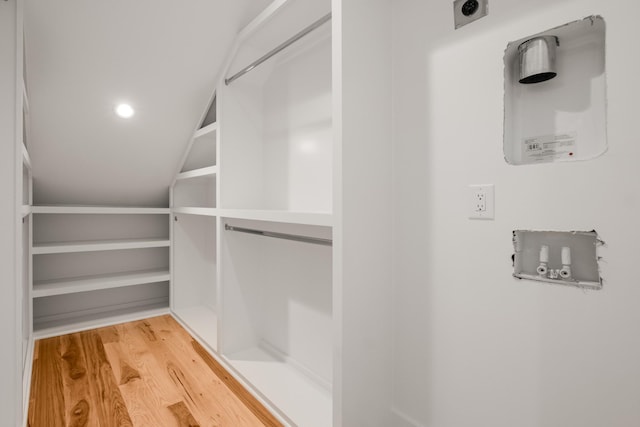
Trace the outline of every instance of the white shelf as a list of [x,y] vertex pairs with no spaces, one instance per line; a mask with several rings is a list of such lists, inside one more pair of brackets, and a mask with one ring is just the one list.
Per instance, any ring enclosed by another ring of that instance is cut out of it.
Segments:
[[36,323],[34,326],[34,338],[39,339],[66,334],[133,321],[162,315],[169,314],[169,309],[166,302],[162,302],[142,306],[128,307],[100,313],[94,313],[86,315],[81,315],[52,322],[46,322],[47,327],[41,327]]
[[213,216],[218,216],[219,209],[215,208],[191,207],[176,207],[171,210],[173,214],[187,214],[192,215]]
[[64,253],[118,250],[163,247],[168,247],[170,243],[169,239],[130,239],[126,240],[114,240],[92,241],[84,241],[57,243],[42,243],[34,244],[32,254],[47,254]]
[[170,214],[170,208],[156,208],[134,207],[120,207],[98,206],[33,206],[32,213],[41,214]]
[[217,130],[218,126],[217,122],[215,122],[211,124],[197,130],[194,134],[194,138],[198,138],[213,132]]
[[180,180],[200,177],[216,175],[218,171],[218,166],[210,166],[179,173],[176,178],[176,180]]
[[141,284],[170,281],[170,273],[166,270],[149,270],[147,271],[142,271],[126,273],[111,274],[53,280],[47,280],[34,282],[32,295],[34,298],[97,290],[137,285]]
[[21,210],[23,218],[27,216],[32,213],[32,206],[30,205],[23,205]]
[[204,342],[213,349],[217,349],[217,316],[214,310],[205,306],[197,306],[195,307],[173,309],[173,313],[190,329],[193,334],[197,335],[200,340]]
[[296,224],[326,226],[333,226],[333,217],[331,213],[319,212],[299,212],[291,211],[269,210],[237,209],[218,209],[219,216],[227,218],[254,220]]
[[225,360],[249,383],[253,385],[263,396],[297,425],[308,427],[324,427],[332,425],[332,393],[314,381],[297,369],[260,348],[254,347],[229,355],[224,355]]

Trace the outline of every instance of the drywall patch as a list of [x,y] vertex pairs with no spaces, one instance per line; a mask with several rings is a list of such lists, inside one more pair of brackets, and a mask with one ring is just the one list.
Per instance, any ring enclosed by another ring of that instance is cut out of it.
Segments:
[[606,27],[604,19],[600,16],[589,17],[538,33],[529,35],[507,44],[504,55],[504,125],[503,148],[505,160],[510,164],[517,165],[564,162],[595,159],[607,150],[606,112],[607,108],[605,51]]
[[602,289],[602,278],[600,277],[599,262],[601,258],[599,252],[604,243],[599,237],[596,231],[549,231],[513,230],[513,243],[514,247],[513,264],[514,269],[513,276],[517,278],[597,290]]

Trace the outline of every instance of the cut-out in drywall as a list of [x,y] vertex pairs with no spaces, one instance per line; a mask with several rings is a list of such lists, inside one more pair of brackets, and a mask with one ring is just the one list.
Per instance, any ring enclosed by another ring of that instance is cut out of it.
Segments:
[[605,20],[599,16],[592,16],[582,20],[573,22],[509,43],[505,51],[504,60],[505,91],[504,96],[504,155],[507,162],[516,165],[593,159],[604,153],[607,147],[606,122],[605,26]]
[[513,235],[514,253],[514,276],[518,278],[579,287],[591,289],[602,289],[602,283],[598,263],[600,257],[598,253],[602,243],[595,231],[570,231],[566,232],[554,231],[544,231],[514,230]]

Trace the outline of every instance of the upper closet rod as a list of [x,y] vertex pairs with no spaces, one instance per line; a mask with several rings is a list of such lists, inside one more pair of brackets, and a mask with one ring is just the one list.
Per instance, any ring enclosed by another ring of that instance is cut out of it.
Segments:
[[290,240],[308,243],[323,245],[328,246],[332,246],[332,240],[330,239],[312,237],[289,234],[284,233],[274,232],[252,229],[240,227],[232,226],[225,224],[225,230],[230,231],[234,231],[270,237]]
[[331,13],[327,14],[292,37],[252,63],[229,78],[225,78],[225,84],[228,85],[240,77],[247,73],[273,56],[313,31],[331,19]]

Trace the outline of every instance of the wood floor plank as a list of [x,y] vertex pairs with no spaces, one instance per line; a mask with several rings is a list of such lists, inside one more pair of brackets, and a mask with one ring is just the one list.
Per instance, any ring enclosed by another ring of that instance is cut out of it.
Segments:
[[131,334],[127,333],[126,325],[119,325],[108,330],[98,329],[97,333],[101,335],[105,332],[105,337],[119,337],[104,345],[107,356],[113,368],[115,376],[120,378],[119,386],[124,400],[127,405],[134,426],[147,426],[179,427],[170,410],[166,407],[168,402],[175,402],[180,396],[171,392],[171,388],[166,385],[160,387],[157,383],[157,378],[153,373],[159,368],[149,364],[149,358],[153,360],[147,348],[131,341]]
[[107,358],[103,343],[99,335],[94,331],[80,333],[80,338],[81,344],[87,357],[87,375],[89,382],[89,390],[92,398],[97,407],[96,408],[101,424],[106,426],[123,427],[133,427],[127,408],[117,384],[115,376],[111,366]]
[[168,407],[175,417],[178,422],[179,427],[200,427],[199,423],[195,419],[184,402],[182,401]]
[[38,340],[35,344],[28,423],[29,427],[280,427],[280,423],[190,336],[172,317],[167,315],[53,338]]
[[[186,356],[180,353],[176,354],[171,349],[171,344],[176,344],[175,338],[169,330],[160,331],[164,328],[154,328],[152,323],[158,324],[158,319],[148,319],[144,321],[136,322],[132,330],[151,350],[162,370],[154,374],[168,379],[180,396],[179,401],[183,401],[195,418],[201,425],[212,426],[257,426],[257,420],[246,419],[246,409],[236,402],[230,402],[222,403],[213,398],[213,394],[224,395],[224,390],[219,390],[218,379],[210,373],[203,372],[200,366],[192,366],[193,355]],[[165,339],[158,339],[157,333],[163,334]]]
[[65,404],[63,387],[62,366],[62,361],[60,351],[60,339],[57,337],[41,340],[39,344],[38,359],[34,361],[36,366],[34,373],[31,394],[31,399],[33,412],[29,418],[29,426],[34,427],[66,427],[65,416]]
[[81,345],[79,334],[60,336],[60,350],[62,361],[62,373],[64,388],[65,414],[69,424],[77,427],[84,426],[99,426],[99,417],[96,410],[97,404],[91,395],[89,381],[87,375],[87,356],[85,355]]
[[[217,375],[213,375],[210,369],[199,356],[195,354],[190,342],[193,338],[170,316],[161,316],[138,322],[139,333],[148,340],[146,344],[161,351],[156,354],[160,357],[170,357],[165,361],[165,365],[177,387],[182,389],[185,397],[184,401],[196,418],[202,423],[218,423],[223,426],[244,426],[251,427],[264,425],[231,391]],[[229,408],[240,408],[243,410],[229,410]]]

